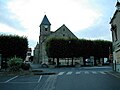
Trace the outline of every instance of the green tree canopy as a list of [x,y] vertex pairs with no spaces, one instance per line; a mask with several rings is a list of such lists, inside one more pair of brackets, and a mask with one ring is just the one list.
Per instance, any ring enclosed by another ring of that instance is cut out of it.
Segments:
[[112,48],[112,42],[108,41],[100,40],[95,40],[91,41],[93,40],[77,39],[66,39],[55,38],[48,40],[48,41],[46,45],[46,49],[48,57],[55,58],[68,58],[79,57],[83,56],[81,57],[87,57],[85,58],[92,56],[94,56],[100,58],[106,57],[107,59],[109,56],[109,48]]
[[11,58],[15,56],[19,57],[23,59],[26,57],[26,53],[28,48],[28,41],[26,37],[21,37],[17,35],[0,35],[0,52],[2,55],[2,57],[7,58]]

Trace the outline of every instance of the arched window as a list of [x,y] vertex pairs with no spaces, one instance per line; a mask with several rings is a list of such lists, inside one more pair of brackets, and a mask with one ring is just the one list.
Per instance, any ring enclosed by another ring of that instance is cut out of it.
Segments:
[[47,29],[49,28],[45,28],[45,31],[49,30]]

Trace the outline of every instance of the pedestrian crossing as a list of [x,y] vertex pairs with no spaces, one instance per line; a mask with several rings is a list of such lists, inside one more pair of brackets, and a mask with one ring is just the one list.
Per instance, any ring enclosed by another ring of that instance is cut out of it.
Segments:
[[71,75],[73,73],[71,72],[67,72],[66,75]]
[[76,74],[74,75],[86,74],[86,75],[93,74],[108,74],[106,72],[102,71],[78,71],[74,72],[70,71],[65,71],[67,72],[60,72],[57,74],[58,76],[65,75],[69,75]]
[[64,73],[65,72],[62,72],[58,73],[58,75],[63,75]]
[[85,74],[89,74],[89,72],[87,71],[85,71]]
[[80,74],[82,72],[76,72],[76,74]]
[[93,74],[97,74],[97,72],[93,71],[92,72]]

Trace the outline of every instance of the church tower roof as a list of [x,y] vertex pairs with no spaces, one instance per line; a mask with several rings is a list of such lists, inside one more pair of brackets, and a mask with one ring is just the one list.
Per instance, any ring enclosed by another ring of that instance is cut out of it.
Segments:
[[48,19],[46,15],[45,15],[40,25],[51,25],[51,24]]

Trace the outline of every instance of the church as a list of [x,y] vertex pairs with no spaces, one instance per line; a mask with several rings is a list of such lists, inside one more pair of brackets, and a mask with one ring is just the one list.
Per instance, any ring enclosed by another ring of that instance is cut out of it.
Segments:
[[39,64],[43,63],[48,64],[48,58],[46,52],[46,48],[45,50],[46,46],[45,48],[47,40],[49,40],[51,38],[58,38],[73,39],[71,38],[77,39],[77,37],[67,28],[65,24],[64,24],[55,31],[53,31],[55,32],[51,31],[51,24],[49,20],[45,14],[43,18],[43,19],[39,27],[40,27],[40,30],[39,41],[35,47],[34,50],[34,57],[33,62],[35,63],[39,63]]

